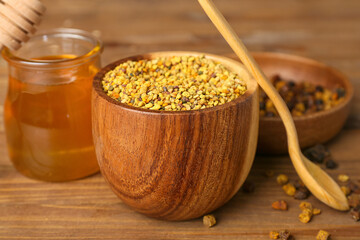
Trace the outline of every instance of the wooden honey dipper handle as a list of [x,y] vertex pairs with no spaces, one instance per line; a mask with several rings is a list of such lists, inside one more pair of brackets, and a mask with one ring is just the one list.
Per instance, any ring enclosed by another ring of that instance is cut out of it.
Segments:
[[17,50],[21,47],[21,43],[25,42],[29,39],[29,35],[36,31],[36,26],[40,23],[42,15],[43,15],[46,9],[40,0],[0,0],[0,50],[5,46],[13,50]]

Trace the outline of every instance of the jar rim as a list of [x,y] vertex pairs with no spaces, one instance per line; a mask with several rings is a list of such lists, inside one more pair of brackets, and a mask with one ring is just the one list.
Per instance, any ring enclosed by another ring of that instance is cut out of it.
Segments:
[[35,68],[40,67],[63,68],[70,66],[80,65],[99,54],[103,51],[103,45],[102,41],[89,32],[83,30],[71,28],[54,28],[54,29],[38,31],[32,38],[42,37],[48,35],[68,35],[74,38],[84,39],[84,41],[93,42],[94,44],[93,48],[85,54],[73,58],[53,60],[39,60],[21,57],[16,55],[13,51],[6,47],[3,48],[2,53],[3,58],[7,61],[13,64],[17,64],[23,67]]

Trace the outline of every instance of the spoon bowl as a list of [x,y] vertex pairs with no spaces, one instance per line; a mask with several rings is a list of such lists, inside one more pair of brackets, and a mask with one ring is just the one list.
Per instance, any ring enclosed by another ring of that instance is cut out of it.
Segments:
[[349,209],[349,205],[345,196],[341,190],[339,191],[339,187],[337,183],[325,172],[317,165],[310,161],[304,156],[302,156],[302,161],[303,161],[307,171],[309,174],[306,176],[302,176],[301,178],[304,183],[307,187],[315,196],[317,198],[329,206],[335,209],[341,210],[345,211]]

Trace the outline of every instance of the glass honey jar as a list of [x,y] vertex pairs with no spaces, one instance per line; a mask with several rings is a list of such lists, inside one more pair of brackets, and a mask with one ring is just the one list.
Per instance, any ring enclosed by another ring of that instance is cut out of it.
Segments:
[[8,63],[9,80],[7,96],[4,107],[4,118],[6,136],[9,155],[14,166],[19,172],[28,177],[46,181],[66,181],[81,178],[95,173],[99,170],[92,139],[91,118],[91,88],[93,76],[100,70],[100,55],[102,51],[102,43],[89,33],[81,30],[71,29],[55,29],[50,31],[40,32],[34,36],[17,51],[12,51],[6,48],[2,51],[2,55]]

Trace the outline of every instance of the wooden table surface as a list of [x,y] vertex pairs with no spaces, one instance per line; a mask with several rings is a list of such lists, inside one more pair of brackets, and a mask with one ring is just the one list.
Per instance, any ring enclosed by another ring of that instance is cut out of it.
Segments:
[[[111,191],[100,174],[76,181],[64,183],[46,183],[28,179],[16,172],[7,156],[3,122],[3,106],[7,85],[7,71],[5,61],[0,61],[0,239],[264,239],[268,239],[269,230],[289,229],[297,240],[314,239],[318,229],[325,229],[332,233],[334,239],[360,240],[360,222],[354,222],[348,213],[334,211],[312,197],[308,198],[315,206],[323,210],[322,214],[314,217],[309,224],[300,223],[297,218],[300,211],[298,207],[299,201],[286,196],[273,178],[266,178],[263,174],[266,169],[272,169],[277,173],[287,173],[294,181],[297,177],[288,157],[271,157],[257,156],[249,178],[257,187],[253,193],[247,194],[240,191],[229,203],[214,212],[219,224],[210,229],[203,226],[201,219],[181,222],[169,222],[151,219],[143,216],[126,207]],[[337,68],[349,76],[355,88],[355,98],[350,118],[341,134],[327,144],[339,165],[339,169],[327,171],[335,177],[340,173],[346,173],[355,181],[360,181],[360,158],[358,152],[360,141],[360,0],[279,0],[275,1],[261,0],[216,0],[218,5],[250,50],[284,52],[314,58]],[[103,65],[128,55],[161,50],[193,50],[227,55],[232,51],[220,36],[199,7],[197,1],[171,0],[44,0],[48,10],[39,29],[46,29],[58,27],[71,27],[84,29],[99,35],[104,42]],[[290,207],[287,212],[278,212],[271,209],[271,203],[279,198],[288,201]]]

